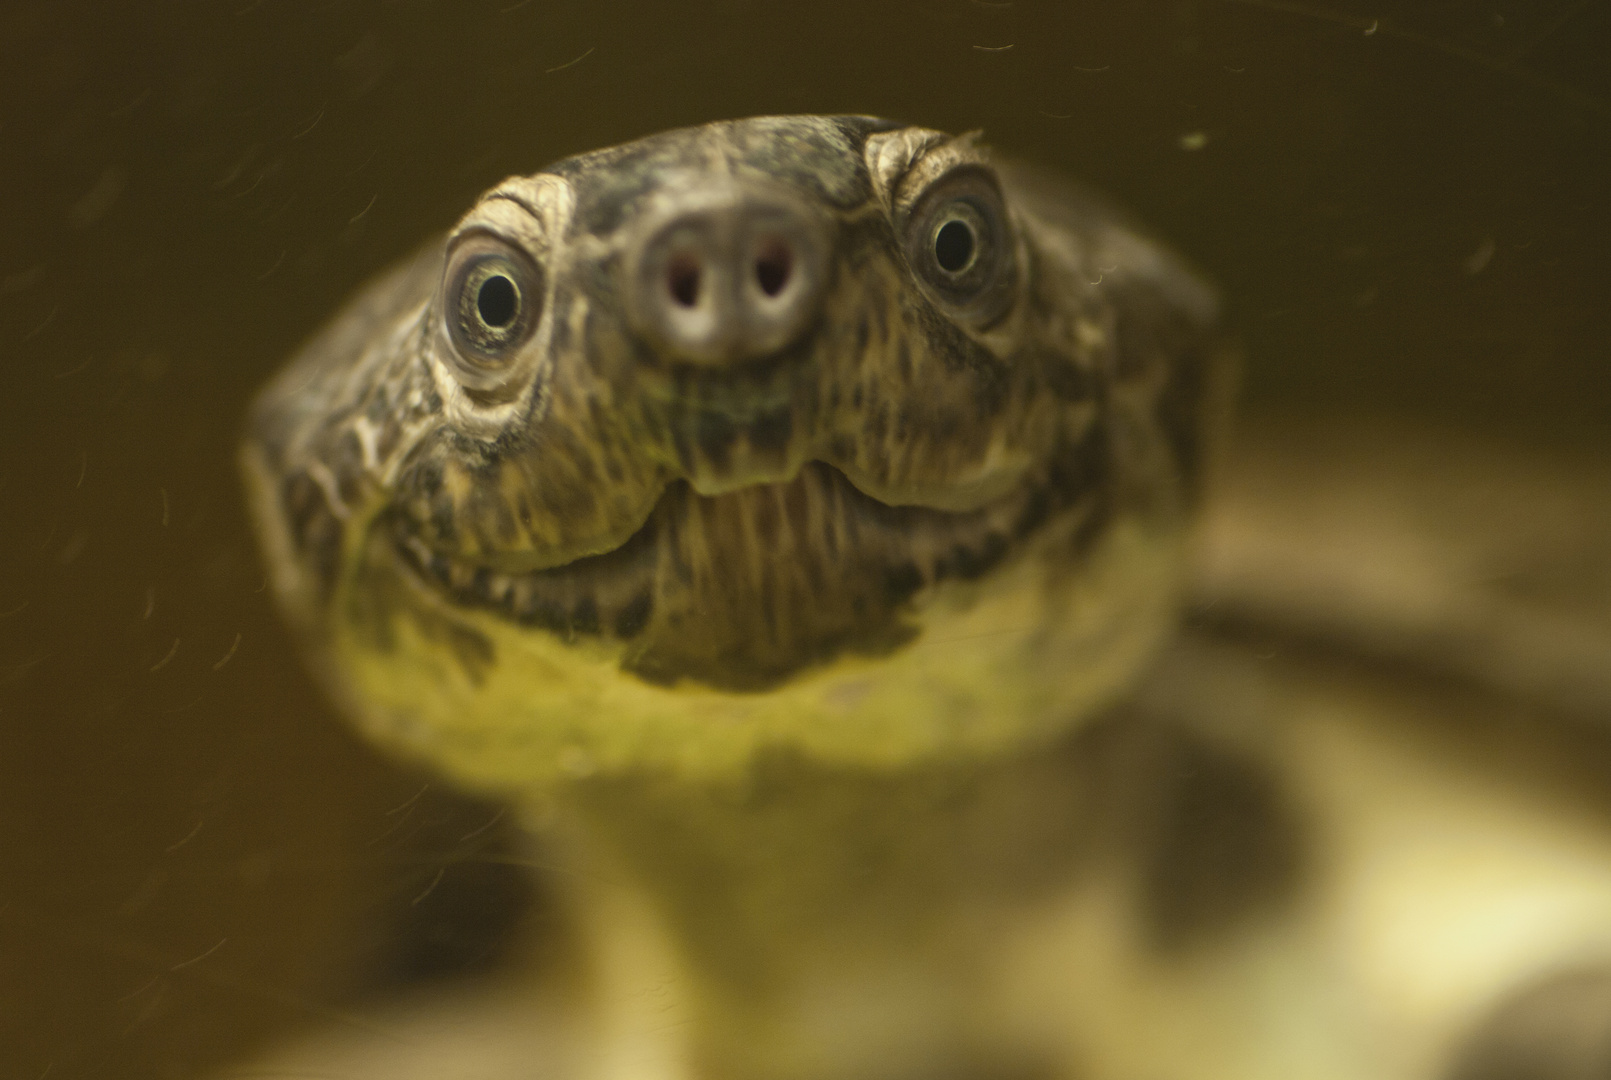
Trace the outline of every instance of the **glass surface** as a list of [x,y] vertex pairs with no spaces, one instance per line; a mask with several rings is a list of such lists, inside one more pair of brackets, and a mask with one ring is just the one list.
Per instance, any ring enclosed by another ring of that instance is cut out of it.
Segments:
[[1573,0],[1308,4],[1283,0],[1055,3],[926,0],[886,3],[401,2],[63,3],[17,0],[0,7],[0,661],[0,1071],[20,1079],[193,1077],[302,1022],[339,1017],[370,989],[489,963],[532,896],[515,869],[519,849],[497,807],[464,798],[367,750],[320,698],[272,609],[241,506],[234,453],[247,396],[364,280],[451,223],[490,184],[553,159],[677,125],[766,112],[873,112],[953,131],[983,128],[994,146],[1062,169],[1115,197],[1220,283],[1247,353],[1243,416],[1377,416],[1605,452],[1611,415],[1611,197],[1611,6]]

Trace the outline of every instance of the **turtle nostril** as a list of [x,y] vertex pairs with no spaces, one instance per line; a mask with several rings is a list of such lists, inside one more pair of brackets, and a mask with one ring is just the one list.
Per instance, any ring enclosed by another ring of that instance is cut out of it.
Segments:
[[755,264],[756,279],[762,290],[767,296],[775,297],[779,295],[787,284],[792,270],[793,256],[787,244],[781,240],[774,239],[763,248],[758,257]]
[[827,223],[790,192],[758,182],[755,187],[716,185],[666,193],[667,205],[655,209],[621,238],[622,297],[634,329],[644,335],[649,344],[681,359],[707,365],[733,364],[776,354],[806,333],[821,305],[833,238]]
[[701,267],[697,259],[687,254],[679,254],[671,259],[667,268],[667,282],[670,293],[676,302],[685,307],[691,308],[696,306],[699,298],[701,281]]

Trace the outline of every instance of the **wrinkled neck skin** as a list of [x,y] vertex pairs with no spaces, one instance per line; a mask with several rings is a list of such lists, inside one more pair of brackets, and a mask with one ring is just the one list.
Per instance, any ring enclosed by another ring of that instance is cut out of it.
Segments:
[[743,782],[710,786],[614,776],[572,784],[541,818],[590,962],[587,979],[599,1077],[694,1078],[916,1077],[965,1072],[1044,1074],[1054,1053],[1054,1019],[1001,1008],[1020,999],[1014,957],[1025,917],[1078,885],[1082,845],[1075,835],[1082,791],[1071,756],[1042,752],[1026,756],[887,774],[813,764],[788,755],[760,763]]

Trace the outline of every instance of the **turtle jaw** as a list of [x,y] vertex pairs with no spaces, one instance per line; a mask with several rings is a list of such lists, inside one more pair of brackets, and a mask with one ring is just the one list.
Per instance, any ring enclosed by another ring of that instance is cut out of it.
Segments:
[[[397,535],[379,523],[369,528],[324,614],[320,671],[370,737],[414,759],[431,762],[476,790],[546,800],[578,776],[638,774],[698,783],[747,777],[759,755],[786,753],[835,767],[897,770],[925,760],[985,759],[1053,738],[1112,701],[1175,624],[1182,584],[1181,532],[1171,524],[1093,499],[1046,512],[1041,524],[972,581],[959,574],[918,587],[893,604],[880,563],[842,592],[809,592],[811,568],[793,564],[786,539],[774,542],[775,570],[798,575],[760,581],[775,588],[771,612],[759,611],[746,565],[706,558],[689,576],[713,591],[682,594],[657,577],[656,605],[634,637],[622,639],[600,609],[596,634],[523,623],[496,607],[459,596],[400,550]],[[832,620],[859,601],[881,619],[854,623],[861,635],[835,635]],[[625,549],[565,569],[571,576],[633,554]]]
[[920,632],[916,613],[932,589],[948,581],[971,582],[989,577],[1043,529],[1078,518],[1087,533],[1101,522],[1101,456],[1093,438],[1049,461],[1012,491],[979,508],[961,512],[884,503],[859,489],[841,470],[815,461],[786,481],[753,484],[715,495],[698,494],[685,480],[670,483],[642,525],[618,548],[542,570],[514,573],[435,550],[400,513],[379,520],[402,567],[451,606],[488,613],[531,634],[547,634],[569,643],[590,641],[619,649],[622,668],[652,683],[696,682],[730,691],[766,691],[839,655],[884,655],[911,642]]

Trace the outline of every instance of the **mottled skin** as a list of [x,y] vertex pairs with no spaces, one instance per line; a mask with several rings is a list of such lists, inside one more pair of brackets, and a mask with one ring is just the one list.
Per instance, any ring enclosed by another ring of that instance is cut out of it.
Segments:
[[[981,1002],[1000,915],[1069,861],[1054,835],[1015,842],[1065,801],[1053,742],[1120,693],[1172,625],[1214,397],[1212,295],[1174,260],[1083,194],[992,157],[977,141],[865,118],[800,117],[709,124],[578,157],[494,187],[443,240],[371,286],[272,383],[253,408],[245,462],[277,590],[332,690],[374,738],[523,804],[584,872],[571,881],[601,1049],[578,1069],[605,1075],[803,1076],[930,1068],[932,1054],[996,1055],[1001,1036],[958,1021]],[[782,205],[816,297],[785,330],[736,330],[712,346],[671,343],[641,313],[647,237],[669,215]],[[462,344],[472,254],[486,247],[519,282],[522,310],[518,344],[487,361]],[[938,214],[961,199],[977,224],[967,270],[935,272]],[[681,1018],[672,1033],[640,1001],[653,987]],[[866,1023],[893,995],[911,1000],[886,1023]],[[849,1010],[868,1031],[827,1019]]]

